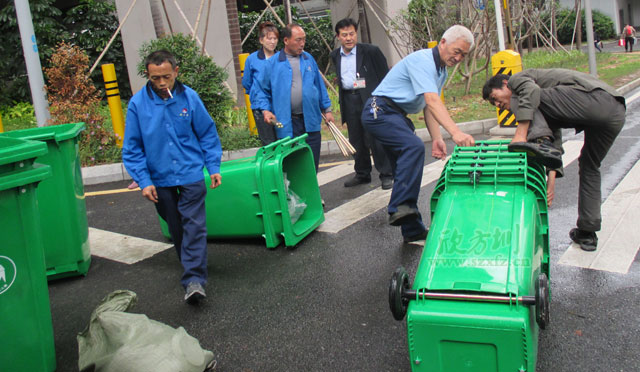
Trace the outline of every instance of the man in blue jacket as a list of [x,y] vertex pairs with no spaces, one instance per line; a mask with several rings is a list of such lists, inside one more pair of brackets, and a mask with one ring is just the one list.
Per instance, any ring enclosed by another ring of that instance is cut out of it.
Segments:
[[206,296],[204,288],[207,280],[207,236],[205,216],[205,197],[207,192],[202,170],[205,166],[210,174],[211,181],[210,188],[216,188],[221,184],[220,167],[222,151],[215,124],[197,93],[176,80],[178,69],[175,57],[169,51],[162,50],[151,53],[145,60],[146,73],[149,80],[146,86],[132,97],[128,106],[125,135],[122,152],[123,162],[128,172],[141,188],[143,196],[154,203],[159,214],[167,223],[179,257],[184,269],[181,282],[185,290],[185,301],[194,304]]
[[257,90],[256,103],[252,102],[258,110],[263,110],[264,122],[271,123],[278,121],[282,123],[282,128],[276,127],[277,138],[296,137],[308,132],[307,142],[313,153],[315,164],[317,172],[319,162],[321,139],[321,125],[323,112],[327,121],[335,121],[331,112],[331,103],[316,62],[312,56],[303,50],[306,40],[304,31],[298,24],[288,24],[283,31],[284,49],[269,59]]

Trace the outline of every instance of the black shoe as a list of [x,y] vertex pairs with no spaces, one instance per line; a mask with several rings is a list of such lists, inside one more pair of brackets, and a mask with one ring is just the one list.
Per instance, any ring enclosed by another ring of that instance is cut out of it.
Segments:
[[405,243],[410,243],[419,241],[424,240],[426,240],[428,233],[429,230],[427,229],[422,232],[422,233],[409,237],[403,237],[404,244]]
[[402,203],[398,208],[396,212],[392,213],[389,217],[389,224],[393,226],[400,226],[410,221],[418,218],[418,212],[412,208]]
[[597,249],[597,245],[598,239],[596,233],[588,231],[581,230],[577,228],[573,228],[570,232],[569,235],[573,242],[579,245],[582,250],[587,251],[594,251]]
[[356,186],[360,184],[367,184],[371,182],[371,178],[369,177],[361,177],[355,176],[355,177],[351,179],[344,182],[344,187],[351,187]]
[[382,178],[381,181],[381,187],[383,190],[387,190],[392,189],[393,185],[393,179],[391,178]]
[[537,139],[532,142],[515,142],[508,145],[508,152],[527,152],[532,159],[537,159],[545,166],[551,169],[561,168],[563,164],[562,161],[562,152],[554,147],[551,142],[547,137],[542,137],[544,138]]
[[184,300],[190,304],[196,304],[205,298],[206,296],[205,290],[201,284],[197,282],[190,282],[186,288]]

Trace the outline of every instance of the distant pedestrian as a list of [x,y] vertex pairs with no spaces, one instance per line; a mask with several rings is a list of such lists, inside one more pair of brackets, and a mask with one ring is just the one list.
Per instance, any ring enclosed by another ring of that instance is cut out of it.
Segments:
[[628,24],[627,23],[623,29],[622,36],[624,37],[625,41],[625,51],[628,52],[633,52],[633,43],[634,45],[636,31],[634,27],[633,27]]
[[[597,249],[597,232],[601,227],[601,163],[624,125],[626,108],[625,99],[616,90],[591,75],[567,69],[528,69],[511,76],[499,74],[488,80],[483,87],[483,98],[496,107],[512,111],[519,123],[508,151],[525,151],[540,158],[543,164],[552,169],[562,168],[561,152],[557,145],[562,143],[560,128],[574,128],[577,132],[584,131],[584,144],[579,158],[578,218],[576,227],[569,232],[569,237],[585,251],[593,251]],[[553,196],[553,188],[548,193],[549,203]]]
[[426,239],[428,231],[423,222],[418,206],[425,155],[424,141],[415,134],[415,126],[406,114],[423,112],[426,125],[432,139],[432,157],[445,159],[447,151],[439,126],[445,128],[457,145],[471,146],[475,144],[473,137],[461,131],[452,119],[440,97],[441,92],[448,74],[446,67],[452,67],[461,62],[468,54],[474,43],[473,34],[465,26],[455,25],[445,31],[437,47],[414,52],[405,57],[392,68],[364,105],[361,118],[363,126],[383,145],[390,156],[394,170],[394,183],[388,207],[389,225],[400,226],[404,242],[409,243]]
[[265,122],[275,124],[277,120],[282,124],[282,128],[276,128],[277,138],[296,137],[308,133],[306,141],[312,151],[315,163],[316,173],[318,169],[320,154],[322,113],[328,121],[335,121],[331,112],[331,103],[323,80],[315,59],[308,53],[304,51],[306,36],[302,27],[296,24],[289,24],[282,30],[284,49],[269,59],[261,79],[261,83],[251,88],[259,87],[258,93],[255,104],[256,108],[262,110]]
[[206,296],[204,288],[207,281],[207,241],[205,199],[207,192],[203,171],[205,165],[211,177],[210,188],[217,188],[221,183],[220,166],[222,151],[215,124],[197,93],[177,80],[178,68],[175,57],[169,51],[162,50],[151,53],[145,60],[145,72],[149,80],[145,87],[132,97],[128,106],[125,135],[122,152],[123,163],[134,181],[138,183],[144,197],[153,202],[159,215],[167,222],[176,251],[184,269],[181,282],[185,290],[185,301],[194,304]]
[[601,46],[602,42],[598,33],[596,32],[594,32],[594,43],[596,50],[597,48],[599,52],[602,52]]
[[274,24],[270,22],[263,22],[259,27],[259,41],[262,46],[258,51],[252,53],[245,61],[244,72],[242,80],[242,84],[250,98],[251,106],[259,138],[263,147],[273,142],[277,139],[274,125],[265,122],[263,116],[262,110],[254,108],[254,103],[256,100],[258,88],[254,88],[255,84],[260,84],[261,75],[265,68],[268,59],[275,54],[279,36],[278,30]]
[[340,48],[335,49],[330,55],[336,70],[339,86],[339,97],[342,122],[347,124],[349,139],[356,151],[354,158],[355,162],[354,166],[355,176],[344,183],[345,188],[371,182],[371,155],[373,155],[374,164],[379,173],[382,189],[391,189],[393,185],[393,174],[391,164],[383,146],[368,132],[364,130],[361,121],[361,115],[364,104],[374,90],[378,86],[389,70],[385,56],[377,46],[369,44],[358,43],[357,24],[353,19],[347,18],[339,20],[335,27],[337,37],[341,44]]

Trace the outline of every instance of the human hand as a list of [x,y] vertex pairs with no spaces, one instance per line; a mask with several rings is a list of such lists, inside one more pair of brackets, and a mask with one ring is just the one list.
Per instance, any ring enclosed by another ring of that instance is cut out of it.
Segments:
[[263,118],[266,123],[274,125],[276,121],[277,121],[275,115],[271,112],[267,110],[263,110]]
[[433,140],[432,145],[432,156],[437,159],[444,159],[447,155],[447,151],[445,142],[440,138],[441,139]]
[[328,122],[332,122],[335,123],[334,118],[331,112],[328,112],[324,114],[325,120],[328,124]]
[[218,173],[210,175],[211,181],[210,189],[214,189],[221,185],[221,175]]
[[462,132],[459,132],[452,136],[453,141],[459,146],[474,146],[475,142],[474,138],[470,135]]
[[550,171],[549,173],[547,185],[547,203],[549,208],[552,204],[553,200],[555,196],[555,189],[556,171]]
[[149,185],[142,190],[142,195],[150,201],[155,202],[153,203],[158,203],[158,198],[156,189],[154,185]]

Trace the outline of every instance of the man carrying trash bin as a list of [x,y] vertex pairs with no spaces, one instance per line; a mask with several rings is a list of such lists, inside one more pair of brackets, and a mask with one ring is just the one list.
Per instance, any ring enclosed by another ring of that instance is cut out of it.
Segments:
[[157,212],[167,223],[177,252],[184,269],[181,282],[185,290],[185,302],[196,303],[206,296],[204,288],[207,281],[207,242],[205,198],[207,192],[203,172],[205,166],[210,174],[212,190],[221,184],[220,166],[222,150],[215,124],[197,93],[177,80],[178,68],[175,57],[165,49],[151,53],[145,60],[145,72],[149,80],[146,86],[132,97],[128,106],[125,134],[122,152],[123,162],[128,172],[141,188],[143,196],[155,204]]
[[423,111],[427,128],[432,138],[432,156],[439,159],[446,158],[446,146],[440,131],[440,125],[448,131],[457,145],[470,146],[475,144],[473,137],[462,132],[451,118],[439,95],[447,78],[447,67],[451,67],[459,63],[468,54],[474,43],[473,35],[465,26],[455,25],[446,30],[438,46],[432,49],[424,49],[411,53],[392,68],[364,105],[361,118],[363,127],[373,135],[383,146],[390,157],[394,172],[394,183],[388,207],[389,225],[400,226],[404,242],[409,243],[426,239],[427,232],[417,205],[420,190],[425,154],[424,143],[415,133],[414,123],[407,117],[407,113],[417,113]]
[[538,158],[541,163],[551,169],[556,169],[562,166],[562,154],[557,144],[562,144],[560,128],[573,128],[578,132],[584,131],[584,144],[579,157],[578,225],[569,232],[569,237],[585,251],[596,251],[598,241],[596,233],[601,227],[601,163],[624,125],[626,109],[625,99],[613,88],[589,74],[567,69],[528,69],[510,76],[499,74],[488,80],[483,87],[483,98],[496,107],[512,111],[519,124],[509,147],[509,151],[526,152],[531,156]]

